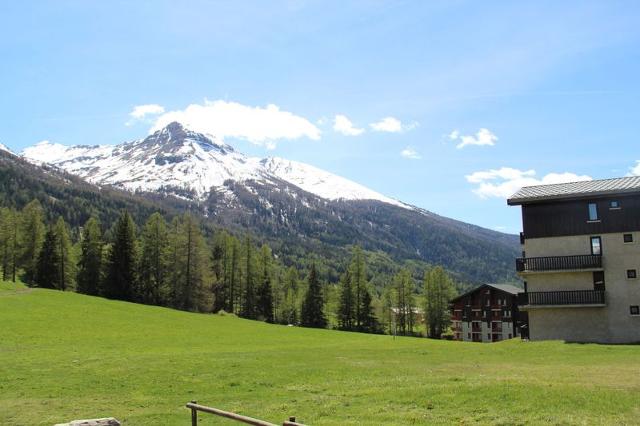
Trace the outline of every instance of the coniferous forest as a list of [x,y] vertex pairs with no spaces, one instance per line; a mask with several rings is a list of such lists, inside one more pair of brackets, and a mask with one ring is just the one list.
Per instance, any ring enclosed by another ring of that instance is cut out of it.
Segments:
[[260,244],[249,235],[235,235],[223,230],[212,232],[189,213],[175,215],[169,222],[159,212],[151,213],[141,227],[137,226],[129,212],[124,208],[113,223],[101,223],[97,217],[90,217],[83,226],[70,227],[61,216],[49,221],[39,200],[33,200],[20,209],[0,208],[0,265],[3,280],[21,280],[30,286],[53,289],[196,312],[234,314],[244,318],[275,323],[373,333],[420,334],[420,330],[430,337],[440,337],[448,328],[447,302],[455,293],[453,280],[442,267],[426,269],[423,283],[418,284],[409,269],[401,269],[386,285],[380,286],[380,278],[368,273],[365,252],[355,245],[339,279],[334,283],[312,259],[304,269],[285,265],[267,244]]

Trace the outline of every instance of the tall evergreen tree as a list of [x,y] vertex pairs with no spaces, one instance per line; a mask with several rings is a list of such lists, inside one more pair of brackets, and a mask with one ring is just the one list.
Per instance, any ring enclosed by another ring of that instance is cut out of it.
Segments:
[[340,285],[340,298],[337,316],[338,318],[338,325],[341,330],[354,330],[355,310],[355,300],[351,277],[350,268],[341,276]]
[[23,281],[29,285],[35,283],[36,272],[38,265],[38,257],[43,243],[45,231],[45,226],[43,220],[44,215],[42,207],[38,200],[33,200],[22,209],[19,235],[20,237],[20,264],[24,272]]
[[103,263],[103,243],[101,227],[98,219],[91,217],[85,224],[82,231],[81,250],[80,259],[78,264],[77,287],[78,292],[90,295],[97,295],[101,294],[102,273]]
[[364,332],[372,333],[376,333],[380,332],[380,326],[374,312],[370,290],[365,287],[362,289],[361,298],[360,300],[361,304],[360,310],[361,316],[360,330]]
[[226,243],[228,236],[226,232],[220,232],[215,235],[213,243],[212,256],[213,294],[214,298],[213,307],[213,312],[218,312],[222,310],[227,310],[229,305],[228,301],[229,295],[227,282],[225,278],[225,261],[227,244]]
[[173,228],[170,237],[171,250],[170,254],[173,271],[171,283],[172,287],[172,306],[179,309],[195,311],[211,311],[211,291],[210,287],[211,275],[210,257],[203,237],[201,233],[199,225],[191,215],[187,213],[180,219],[174,222],[175,228]]
[[250,319],[256,319],[257,317],[256,288],[255,290],[255,269],[253,255],[253,248],[250,237],[245,237],[245,256],[244,281],[243,297],[241,313],[242,317]]
[[352,258],[350,268],[350,273],[354,298],[354,317],[353,326],[356,330],[360,330],[365,320],[366,312],[362,310],[362,299],[366,290],[366,271],[364,258],[362,250],[359,246],[354,246],[352,254]]
[[258,289],[257,312],[259,319],[272,323],[274,322],[274,307],[273,298],[271,262],[272,254],[270,248],[266,245],[262,245],[260,253],[260,285]]
[[75,263],[73,259],[69,230],[67,225],[62,217],[60,215],[54,227],[56,234],[58,246],[57,248],[59,261],[59,277],[57,281],[58,285],[58,288],[64,291],[73,288],[74,284],[73,279],[75,275]]
[[409,271],[403,268],[394,278],[395,284],[396,301],[395,312],[397,332],[403,335],[412,334],[414,325],[414,298],[413,294],[415,285]]
[[450,314],[448,310],[448,301],[452,298],[455,291],[453,281],[446,271],[440,265],[426,272],[424,278],[423,288],[425,303],[425,323],[427,328],[428,336],[434,338],[440,338],[442,334],[450,324]]
[[41,249],[37,257],[38,261],[34,275],[36,278],[35,284],[42,288],[60,289],[60,266],[59,247],[58,234],[52,225],[47,229]]
[[132,301],[133,297],[133,290],[136,285],[136,246],[135,225],[128,211],[123,210],[115,225],[112,245],[108,257],[107,271],[103,288],[104,294],[107,298]]
[[308,277],[308,287],[302,307],[301,312],[301,325],[306,327],[325,328],[327,325],[327,321],[324,314],[323,309],[324,302],[323,298],[321,285],[318,276],[315,264],[312,264]]
[[149,217],[142,230],[140,240],[140,245],[141,253],[140,257],[137,298],[143,303],[149,304],[164,305],[168,303],[168,295],[169,291],[167,282],[170,252],[169,236],[166,223],[162,215],[156,212]]
[[297,324],[299,319],[298,300],[299,295],[298,294],[299,287],[298,282],[298,271],[293,267],[289,267],[286,271],[282,286],[283,296],[283,300],[281,310],[281,317],[280,322],[287,324]]
[[16,281],[16,277],[18,258],[18,227],[19,219],[18,214],[14,209],[2,208],[0,211],[0,265],[2,269],[2,279]]

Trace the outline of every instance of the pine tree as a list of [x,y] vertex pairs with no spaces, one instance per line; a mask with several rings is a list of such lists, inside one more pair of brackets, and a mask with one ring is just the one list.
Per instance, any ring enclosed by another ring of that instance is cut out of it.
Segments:
[[38,257],[44,240],[45,226],[43,220],[44,215],[42,207],[38,200],[33,200],[24,207],[21,213],[21,219],[19,237],[20,235],[20,264],[24,272],[23,281],[29,285],[35,283],[36,272],[38,265]]
[[38,261],[35,274],[36,280],[35,284],[42,288],[59,289],[60,269],[59,244],[58,237],[55,227],[51,226],[47,229],[40,252],[37,257]]
[[81,252],[80,259],[78,264],[77,285],[77,291],[81,293],[92,295],[101,295],[101,290],[103,259],[103,246],[102,233],[99,221],[92,217],[85,224],[82,231]]
[[123,210],[118,220],[115,225],[113,236],[114,240],[108,257],[107,272],[103,288],[104,295],[109,298],[129,301],[133,300],[133,291],[136,285],[136,248],[135,225],[128,211]]
[[448,310],[448,302],[454,294],[454,288],[452,279],[442,267],[438,266],[425,273],[423,287],[425,302],[425,323],[427,327],[428,336],[434,338],[440,338],[442,334],[450,324],[450,314]]
[[68,227],[63,218],[59,217],[54,227],[57,239],[58,248],[59,268],[57,284],[57,288],[58,288],[64,291],[74,287],[73,277],[75,276],[75,264],[72,253],[69,231]]
[[301,325],[306,327],[323,328],[327,327],[327,321],[324,315],[323,308],[324,303],[320,281],[319,281],[315,264],[312,264],[308,277],[308,287],[302,307],[301,314]]
[[266,245],[262,245],[260,253],[260,285],[258,289],[257,312],[259,319],[272,323],[274,322],[274,313],[273,292],[271,282],[272,271],[271,270],[271,262],[272,254],[270,248]]
[[10,279],[15,283],[16,277],[18,257],[18,225],[19,221],[18,214],[14,209],[4,208],[0,210],[0,265],[2,269],[2,279],[6,281]]
[[245,259],[244,279],[245,279],[241,312],[242,317],[250,319],[257,319],[257,311],[255,281],[255,272],[253,254],[253,249],[250,238],[248,235],[245,239]]
[[354,302],[354,293],[352,285],[352,281],[349,269],[341,276],[340,285],[340,299],[337,316],[338,318],[338,325],[341,330],[353,330],[354,328],[355,309]]
[[138,286],[137,295],[139,301],[146,304],[164,305],[168,303],[168,295],[169,291],[167,281],[170,251],[169,236],[166,223],[163,217],[159,213],[155,213],[150,216],[145,224],[141,233],[140,242],[141,253],[140,257]]

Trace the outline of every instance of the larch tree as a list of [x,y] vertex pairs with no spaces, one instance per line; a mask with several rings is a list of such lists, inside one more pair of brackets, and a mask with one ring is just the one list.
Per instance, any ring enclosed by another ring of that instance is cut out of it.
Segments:
[[2,280],[9,280],[16,281],[16,277],[18,257],[18,226],[19,220],[18,213],[13,209],[3,207],[0,211],[0,265],[2,269]]
[[397,332],[403,335],[413,334],[414,320],[414,289],[415,285],[412,277],[409,271],[403,268],[394,278],[394,284],[396,296],[394,312],[396,319],[396,324]]
[[259,275],[259,284],[257,298],[257,315],[259,319],[270,323],[274,323],[274,307],[272,281],[272,253],[270,249],[267,245],[263,245],[260,250]]
[[280,310],[281,314],[280,322],[287,324],[297,324],[299,320],[299,315],[298,302],[299,294],[298,271],[293,267],[289,267],[286,271],[282,285],[282,290],[283,294],[281,308]]
[[256,289],[255,282],[255,270],[253,250],[250,237],[248,235],[245,239],[244,250],[244,261],[245,265],[244,270],[244,280],[243,297],[241,311],[241,316],[250,319],[257,319]]
[[362,301],[366,287],[367,278],[366,277],[366,268],[362,249],[358,246],[354,246],[352,253],[352,257],[350,267],[350,275],[352,283],[354,314],[353,329],[360,330],[364,321],[365,311],[363,307]]
[[350,267],[342,275],[339,283],[340,289],[340,297],[337,315],[338,323],[338,327],[343,330],[354,330],[355,308],[355,300],[350,271]]
[[169,291],[167,282],[170,253],[169,235],[166,222],[162,216],[156,212],[151,215],[146,222],[141,232],[140,239],[140,258],[137,297],[142,303],[160,305],[167,305]]
[[19,234],[20,238],[19,242],[20,250],[20,264],[24,272],[23,281],[29,285],[35,283],[35,279],[38,262],[38,257],[44,240],[45,226],[43,221],[44,215],[42,206],[38,200],[33,200],[22,209]]
[[428,336],[434,338],[440,338],[442,334],[446,330],[450,323],[450,314],[448,310],[448,301],[452,298],[455,291],[453,281],[447,272],[440,266],[438,266],[426,272],[424,277],[423,288],[425,304],[425,324],[427,328]]
[[57,281],[59,289],[63,291],[74,288],[75,264],[72,253],[70,235],[68,227],[61,215],[56,222],[55,227],[54,227],[57,239],[57,247],[59,262],[59,269],[58,273],[59,277]]

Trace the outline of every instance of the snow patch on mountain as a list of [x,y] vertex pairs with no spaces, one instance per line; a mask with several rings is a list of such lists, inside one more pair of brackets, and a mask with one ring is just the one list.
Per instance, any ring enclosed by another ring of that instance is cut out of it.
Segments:
[[250,180],[276,184],[283,181],[323,198],[333,200],[376,200],[406,208],[412,207],[378,193],[357,183],[306,164],[275,157],[263,159],[246,156],[214,137],[188,130],[178,123],[172,123],[144,139],[117,145],[87,146],[68,146],[44,141],[25,149],[21,155],[34,163],[49,163],[98,185],[110,185],[131,191],[171,191],[176,189],[194,192],[197,198],[204,199],[212,189],[222,190],[226,180],[241,182]]
[[0,150],[10,153],[15,155],[11,149],[10,149],[5,145],[1,143],[0,144]]

